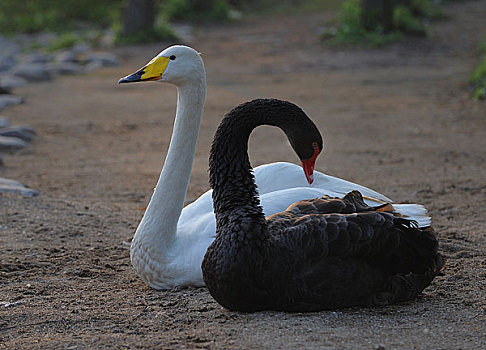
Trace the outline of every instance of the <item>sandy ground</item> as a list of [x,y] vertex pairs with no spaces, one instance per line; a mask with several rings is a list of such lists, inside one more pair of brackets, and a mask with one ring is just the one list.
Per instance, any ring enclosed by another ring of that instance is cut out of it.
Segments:
[[[411,39],[384,49],[331,48],[318,44],[317,29],[331,14],[299,14],[271,19],[256,17],[235,25],[198,28],[190,44],[202,52],[208,75],[208,97],[188,196],[191,200],[208,189],[207,176],[208,149],[214,132],[223,114],[238,103],[257,97],[275,97],[296,102],[312,117],[325,137],[326,149],[316,165],[321,171],[364,184],[402,202],[421,202],[429,208],[448,262],[446,273],[425,290],[423,297],[413,302],[377,309],[351,309],[307,314],[271,312],[248,314],[227,311],[214,302],[205,288],[190,288],[167,291],[153,291],[137,277],[129,262],[129,243],[158,176],[171,135],[176,95],[174,87],[153,83],[118,86],[116,79],[135,70],[167,45],[163,44],[117,49],[125,59],[122,67],[30,86],[18,91],[28,102],[3,113],[17,124],[32,124],[40,134],[33,146],[20,154],[6,157],[0,176],[17,179],[41,191],[37,198],[0,195],[0,348],[53,348],[64,349],[115,348],[300,349],[471,349],[486,348],[486,222],[486,105],[467,100],[467,79],[478,59],[476,48],[486,32],[486,1],[451,2],[445,9],[452,19],[432,24],[430,39]],[[260,128],[253,135],[250,146],[253,165],[280,160],[298,162],[280,130]]]

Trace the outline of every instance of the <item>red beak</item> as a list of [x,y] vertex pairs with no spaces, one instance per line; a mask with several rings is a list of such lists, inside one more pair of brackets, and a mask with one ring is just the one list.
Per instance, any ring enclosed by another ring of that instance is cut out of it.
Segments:
[[319,148],[316,143],[313,144],[314,148],[314,153],[311,158],[305,160],[301,160],[302,162],[302,166],[306,177],[309,184],[312,184],[314,180],[313,173],[315,162],[320,152]]
[[305,175],[309,184],[312,184],[314,180],[313,173],[315,162],[316,158],[313,157],[313,158],[306,160],[302,160],[302,165],[304,172]]

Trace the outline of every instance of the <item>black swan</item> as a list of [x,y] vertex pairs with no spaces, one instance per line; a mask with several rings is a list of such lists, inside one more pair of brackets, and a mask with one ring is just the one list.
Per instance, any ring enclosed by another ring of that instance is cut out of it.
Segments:
[[393,209],[390,204],[372,208],[365,204],[360,193],[355,190],[341,199],[320,198],[297,203],[285,211],[265,218],[260,205],[247,152],[248,139],[253,129],[261,124],[281,127],[300,159],[305,160],[312,156],[318,138],[313,139],[315,126],[300,108],[288,102],[270,99],[259,99],[240,105],[225,116],[216,132],[210,154],[210,182],[217,225],[216,238],[205,254],[202,265],[203,278],[211,294],[218,303],[231,310],[250,312],[262,310],[273,310],[303,312],[358,306],[386,305],[415,298],[443,269],[445,261],[438,252],[438,242],[432,228],[422,229],[413,221],[402,218],[388,211]]

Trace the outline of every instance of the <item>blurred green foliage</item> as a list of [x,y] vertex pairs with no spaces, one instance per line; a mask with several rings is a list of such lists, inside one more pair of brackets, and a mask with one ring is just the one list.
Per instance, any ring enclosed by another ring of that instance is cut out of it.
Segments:
[[486,99],[486,39],[482,44],[480,49],[482,54],[481,60],[479,64],[474,71],[470,78],[470,82],[472,90],[472,94],[473,98],[477,100],[481,100]]
[[[122,10],[126,4],[126,0],[0,0],[0,32],[8,34],[21,33],[32,33],[44,31],[53,32],[64,32],[79,29],[93,29],[112,28],[119,34],[121,27]],[[117,43],[128,44],[157,40],[172,40],[176,37],[167,20],[227,20],[230,7],[227,0],[154,0],[158,11],[154,27],[129,36],[123,35],[117,35],[115,39]],[[56,45],[63,47],[69,47],[74,40],[73,34],[61,37]],[[235,2],[245,2],[238,0]]]
[[360,44],[364,43],[374,47],[381,47],[399,39],[403,35],[399,32],[392,32],[386,33],[384,29],[380,24],[376,24],[372,30],[365,30],[362,25],[361,18],[361,13],[360,0],[344,0],[340,9],[338,17],[338,25],[327,30],[320,36],[324,40],[328,40],[333,44]]
[[423,18],[436,19],[440,19],[445,17],[444,13],[442,9],[439,5],[446,0],[410,0],[410,9],[418,16]]
[[46,49],[48,51],[56,51],[62,49],[68,49],[83,41],[83,38],[71,32],[67,32],[62,34],[54,39],[49,45]]
[[404,6],[397,6],[393,12],[393,20],[394,28],[399,31],[409,34],[422,36],[426,36],[426,29],[419,17],[414,16],[411,8]]
[[392,16],[391,21],[391,30],[385,30],[383,23],[380,19],[383,14],[371,12],[371,17],[364,17],[363,13],[362,0],[345,0],[341,6],[339,14],[338,25],[328,29],[322,34],[322,40],[329,40],[333,43],[342,44],[356,44],[365,43],[372,46],[379,47],[402,38],[404,34],[424,36],[427,34],[426,28],[423,23],[425,18],[431,19],[442,18],[444,14],[439,6],[440,1],[424,0],[397,1],[393,2],[394,6],[391,12]]
[[324,11],[332,11],[337,10],[342,2],[342,0],[228,0],[229,4],[234,7],[248,13],[267,14],[276,14],[280,15],[285,14],[306,13]]
[[136,33],[128,35],[126,34],[122,34],[121,27],[121,23],[118,21],[114,22],[113,27],[115,34],[114,41],[116,45],[129,45],[133,44],[150,42],[164,40],[169,41],[173,41],[177,40],[177,36],[169,24],[162,19],[158,18],[153,28],[137,31]]
[[44,31],[56,31],[71,30],[87,23],[103,27],[109,26],[120,10],[123,0],[21,0],[0,0],[0,32],[9,33],[17,33],[19,32],[28,33]]
[[[217,20],[219,21],[228,19],[228,15],[230,7],[227,0],[198,1],[184,0],[164,0],[160,2],[160,12],[164,18],[175,20],[191,20],[202,21]],[[201,4],[205,4],[202,7]]]

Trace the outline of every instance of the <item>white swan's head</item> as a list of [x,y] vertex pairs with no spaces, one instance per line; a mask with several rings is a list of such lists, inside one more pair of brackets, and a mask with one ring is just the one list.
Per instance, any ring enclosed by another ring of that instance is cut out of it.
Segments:
[[145,81],[154,81],[171,83],[177,86],[179,86],[196,81],[200,81],[205,78],[205,74],[203,62],[198,52],[190,47],[179,45],[169,47],[161,52],[142,68],[136,72],[126,76],[118,81],[121,83],[125,83]]

